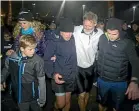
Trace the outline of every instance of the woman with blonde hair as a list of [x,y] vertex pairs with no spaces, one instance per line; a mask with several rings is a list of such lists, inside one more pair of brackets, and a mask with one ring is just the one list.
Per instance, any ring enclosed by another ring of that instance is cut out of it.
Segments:
[[43,54],[45,46],[44,41],[45,43],[44,34],[45,26],[38,21],[34,21],[33,18],[33,17],[32,13],[24,10],[20,12],[18,16],[18,22],[15,27],[13,32],[13,36],[15,39],[14,44],[12,49],[7,51],[7,55],[9,55],[13,52],[19,49],[19,40],[22,34],[23,35],[33,35],[37,41],[37,45],[36,50],[35,48],[37,54],[42,57],[43,57]]

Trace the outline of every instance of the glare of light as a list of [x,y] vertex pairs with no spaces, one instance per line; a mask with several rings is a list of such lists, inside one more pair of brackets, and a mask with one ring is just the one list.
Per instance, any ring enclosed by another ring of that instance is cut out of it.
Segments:
[[33,3],[31,4],[34,6],[37,4]]
[[65,4],[65,0],[63,0],[62,5],[61,3],[60,9],[57,16],[57,18],[58,20],[60,16],[63,11]]
[[135,17],[135,12],[136,6],[131,7],[133,8],[133,20],[131,21],[134,21]]
[[135,6],[131,7],[134,9],[137,7]]
[[83,14],[84,16],[85,10],[86,5],[82,5],[83,10]]
[[31,11],[29,10],[28,10],[29,12]]
[[86,5],[82,5],[83,9]]

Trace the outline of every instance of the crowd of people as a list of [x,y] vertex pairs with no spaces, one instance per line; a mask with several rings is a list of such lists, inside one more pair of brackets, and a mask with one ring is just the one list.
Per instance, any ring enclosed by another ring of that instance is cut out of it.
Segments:
[[[83,25],[75,26],[71,18],[61,18],[59,26],[54,23],[50,23],[49,30],[45,30],[46,27],[41,22],[34,20],[32,13],[25,10],[20,10],[18,17],[18,21],[13,30],[12,33],[3,26],[1,26],[1,38],[3,37],[2,41],[1,60],[2,65],[1,70],[1,91],[5,90],[6,86],[11,86],[9,90],[11,90],[14,99],[17,104],[20,111],[29,111],[30,109],[33,111],[41,111],[43,106],[47,105],[51,107],[47,111],[70,111],[71,96],[74,91],[78,96],[79,111],[87,111],[87,106],[92,85],[95,84],[97,91],[97,99],[99,111],[107,111],[111,107],[113,111],[122,111],[123,102],[127,99],[133,102],[132,111],[139,111],[139,41],[139,25],[138,21],[134,21],[131,25],[131,29],[127,24],[127,22],[116,18],[110,18],[106,21],[98,21],[98,16],[92,12],[86,12],[83,17]],[[10,77],[10,84],[5,83],[9,75]],[[56,96],[53,104],[52,96]]]

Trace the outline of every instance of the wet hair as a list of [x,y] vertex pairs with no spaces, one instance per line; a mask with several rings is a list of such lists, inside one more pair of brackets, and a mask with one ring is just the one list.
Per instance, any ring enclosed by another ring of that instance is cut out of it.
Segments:
[[31,35],[25,35],[21,36],[21,37],[19,41],[19,47],[24,47],[22,48],[31,47],[36,47],[37,43],[35,37],[34,37]]
[[96,24],[98,20],[98,16],[94,13],[90,11],[88,13],[87,11],[83,17],[83,20],[91,20],[95,22]]

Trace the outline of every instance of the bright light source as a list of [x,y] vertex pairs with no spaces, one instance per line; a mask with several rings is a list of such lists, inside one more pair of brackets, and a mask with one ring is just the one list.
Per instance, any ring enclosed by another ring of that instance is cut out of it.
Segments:
[[131,7],[134,9],[137,7],[135,6]]
[[33,3],[31,4],[34,6],[37,4]]
[[83,9],[86,5],[82,5]]
[[62,5],[61,3],[60,9],[57,15],[57,21],[62,14],[63,14],[65,3],[67,1],[63,0]]

